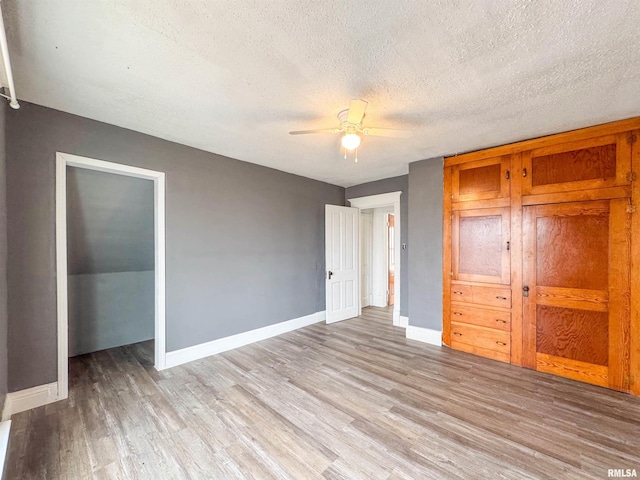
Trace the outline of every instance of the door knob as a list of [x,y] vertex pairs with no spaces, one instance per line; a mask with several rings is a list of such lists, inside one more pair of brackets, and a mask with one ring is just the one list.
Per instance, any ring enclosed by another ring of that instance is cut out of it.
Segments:
[[331,279],[332,277],[333,273],[332,271],[328,271],[328,279]]
[[528,297],[529,295],[529,288],[528,286],[524,286],[522,290],[523,290],[523,295],[524,297]]

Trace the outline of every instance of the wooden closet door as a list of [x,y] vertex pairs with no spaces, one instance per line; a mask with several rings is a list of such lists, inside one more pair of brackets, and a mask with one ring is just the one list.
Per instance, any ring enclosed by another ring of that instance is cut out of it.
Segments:
[[[628,199],[605,200],[524,207],[523,220],[524,278],[523,285],[523,364],[528,367],[594,384],[622,390],[628,390],[629,353],[630,237],[630,215],[626,213]],[[524,295],[528,286],[528,298]]]
[[461,202],[489,200],[509,197],[510,193],[509,171],[510,165],[510,156],[502,156],[452,166],[451,198],[453,203]]
[[489,283],[510,284],[510,208],[492,208],[456,211],[452,214],[452,279],[465,281]]
[[[609,188],[612,192],[617,187],[630,185],[629,174],[631,170],[631,139],[628,133],[622,133],[578,141],[553,145],[523,152],[522,157],[522,195],[527,196]],[[540,203],[556,203],[554,198]]]

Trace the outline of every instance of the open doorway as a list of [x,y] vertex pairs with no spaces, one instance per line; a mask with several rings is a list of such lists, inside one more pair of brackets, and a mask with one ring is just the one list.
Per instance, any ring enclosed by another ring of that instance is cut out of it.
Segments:
[[151,180],[96,171],[67,165],[67,241],[69,358],[104,350],[154,340],[154,331],[154,186]]
[[392,225],[394,221],[393,206],[381,207],[361,210],[360,234],[361,244],[360,252],[361,256],[361,299],[362,307],[372,306],[381,308],[394,305],[395,291],[395,281],[394,277],[395,263],[393,248],[395,241],[389,236],[394,234],[394,229]]
[[57,401],[68,397],[68,357],[153,338],[155,368],[161,370],[165,365],[165,260],[164,173],[66,154],[58,153],[56,172],[56,232],[58,347],[58,364]]
[[388,193],[348,199],[352,207],[358,208],[360,212],[360,239],[359,243],[360,263],[360,309],[370,306],[387,308],[392,312],[393,324],[401,327],[400,306],[401,288],[400,283],[400,259],[401,249],[397,247],[401,244],[400,237],[401,225],[400,208],[400,198],[402,191]]

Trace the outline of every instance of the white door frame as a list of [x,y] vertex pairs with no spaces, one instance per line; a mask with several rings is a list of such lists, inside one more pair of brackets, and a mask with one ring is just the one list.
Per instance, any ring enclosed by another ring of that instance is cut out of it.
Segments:
[[165,173],[58,152],[56,156],[56,262],[57,308],[57,355],[58,391],[56,401],[68,398],[68,302],[67,269],[67,166],[75,167],[150,180],[154,181],[154,229],[155,281],[155,367],[159,371],[166,367],[166,350],[165,271]]
[[[395,266],[394,285],[395,290],[394,295],[393,325],[397,326],[401,326],[400,317],[401,289],[401,253],[402,249],[401,238],[401,220],[400,198],[403,191],[397,191],[388,193],[348,199],[351,206],[361,210],[393,206],[394,222],[394,240],[396,245],[394,259]],[[361,304],[361,292],[358,297]],[[359,310],[361,315],[362,305]],[[361,243],[359,243],[359,249],[361,249]]]

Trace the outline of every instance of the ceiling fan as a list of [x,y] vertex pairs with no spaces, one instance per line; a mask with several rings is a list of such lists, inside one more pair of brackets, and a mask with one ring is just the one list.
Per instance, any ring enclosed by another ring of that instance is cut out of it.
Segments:
[[411,132],[404,130],[374,127],[364,127],[363,122],[368,102],[358,99],[351,100],[349,109],[339,112],[337,116],[340,123],[340,128],[332,128],[295,131],[288,132],[292,135],[313,134],[320,134],[325,133],[334,134],[339,133],[343,134],[341,141],[342,146],[345,148],[345,159],[347,150],[356,150],[356,155],[355,160],[357,163],[357,149],[361,142],[361,135],[370,136],[398,137],[405,138],[411,135]]

